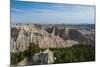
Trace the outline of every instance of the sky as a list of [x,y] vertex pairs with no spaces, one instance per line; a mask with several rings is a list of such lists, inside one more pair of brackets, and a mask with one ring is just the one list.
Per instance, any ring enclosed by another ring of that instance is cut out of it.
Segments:
[[95,6],[93,5],[79,5],[65,4],[51,3],[31,2],[25,2],[21,1],[11,0],[11,23],[33,23],[37,24],[35,23],[40,24],[87,24],[85,23],[90,24],[94,24],[95,22]]

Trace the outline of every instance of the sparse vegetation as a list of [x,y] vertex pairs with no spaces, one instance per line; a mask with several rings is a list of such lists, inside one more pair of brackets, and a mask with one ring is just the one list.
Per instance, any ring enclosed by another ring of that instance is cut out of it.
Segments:
[[31,43],[28,45],[30,45],[28,49],[23,52],[11,53],[11,64],[18,64],[16,63],[22,60],[26,57],[29,58],[33,56],[34,54],[39,52],[40,51],[40,47],[39,49],[38,44]]

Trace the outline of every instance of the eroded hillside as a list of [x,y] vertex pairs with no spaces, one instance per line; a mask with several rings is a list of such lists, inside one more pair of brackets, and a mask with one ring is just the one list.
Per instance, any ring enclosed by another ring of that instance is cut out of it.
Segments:
[[30,43],[34,43],[38,45],[39,47],[44,49],[45,48],[59,48],[70,47],[77,44],[93,44],[94,46],[95,40],[94,38],[95,34],[94,29],[88,29],[88,30],[84,28],[80,28],[82,27],[78,25],[58,25],[54,24],[56,25],[51,24],[45,25],[41,24],[43,25],[35,24],[11,24],[11,52],[13,53],[26,51],[24,50],[28,49]]

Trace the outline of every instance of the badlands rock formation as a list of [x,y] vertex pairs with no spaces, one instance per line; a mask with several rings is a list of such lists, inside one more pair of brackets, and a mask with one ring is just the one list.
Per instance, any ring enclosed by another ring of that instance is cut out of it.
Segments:
[[11,52],[14,53],[22,51],[20,52],[22,52],[27,49],[28,49],[29,43],[34,43],[38,45],[39,47],[44,49],[45,48],[59,48],[70,47],[77,44],[94,44],[95,39],[94,38],[94,31],[90,30],[82,29],[84,28],[78,28],[81,26],[75,26],[71,25],[73,26],[68,25],[70,26],[66,25],[68,26],[64,25],[46,25],[30,24],[11,24]]
[[50,64],[54,63],[54,62],[56,58],[54,56],[53,52],[51,52],[51,51],[47,49],[48,50],[46,50],[43,52],[37,53],[32,57],[28,58],[24,58],[22,61],[18,62],[17,66],[18,65],[32,65],[45,64]]

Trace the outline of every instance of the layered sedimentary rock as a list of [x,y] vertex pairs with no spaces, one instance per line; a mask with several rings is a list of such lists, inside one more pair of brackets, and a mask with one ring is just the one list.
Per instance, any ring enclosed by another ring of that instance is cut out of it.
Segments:
[[37,53],[32,57],[28,58],[24,58],[22,61],[18,62],[17,66],[18,65],[32,65],[45,64],[50,64],[54,63],[54,62],[56,59],[54,56],[53,52],[47,49],[48,50],[46,50],[43,52]]
[[12,24],[11,27],[11,52],[14,53],[22,51],[20,52],[22,52],[27,49],[28,49],[29,45],[29,43],[34,43],[38,45],[39,47],[44,49],[45,48],[59,48],[70,47],[77,44],[94,44],[94,32],[91,32],[91,30],[88,30],[79,28],[79,26],[70,26],[66,25],[68,26],[63,25],[65,26],[61,25],[46,25],[30,24]]

